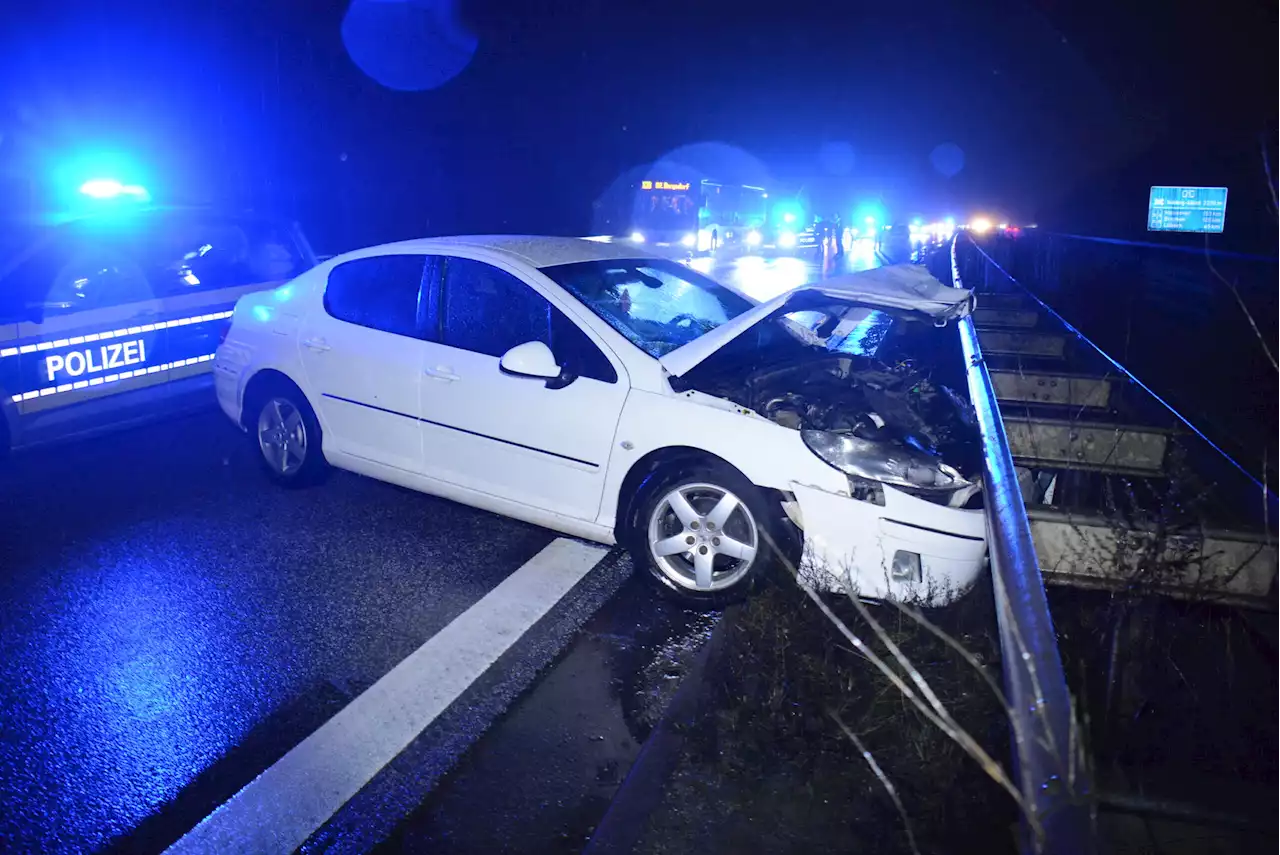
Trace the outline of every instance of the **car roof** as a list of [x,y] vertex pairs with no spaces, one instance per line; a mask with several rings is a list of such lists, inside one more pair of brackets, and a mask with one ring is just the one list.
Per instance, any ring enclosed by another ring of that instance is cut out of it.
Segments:
[[633,244],[602,239],[522,235],[469,235],[411,240],[370,248],[381,250],[391,249],[428,253],[446,253],[451,249],[484,249],[502,254],[537,268],[542,268],[579,262],[622,259],[660,259],[664,256],[642,251]]

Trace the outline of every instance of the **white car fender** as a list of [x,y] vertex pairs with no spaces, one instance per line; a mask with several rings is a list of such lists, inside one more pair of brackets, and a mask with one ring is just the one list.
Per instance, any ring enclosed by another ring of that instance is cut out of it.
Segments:
[[609,463],[599,521],[611,526],[616,518],[622,483],[633,466],[648,454],[669,447],[692,447],[719,457],[742,472],[751,482],[762,487],[789,490],[792,483],[808,484],[822,490],[848,495],[848,478],[823,462],[804,445],[798,431],[785,428],[727,401],[711,406],[682,396],[633,390],[626,402],[617,428],[615,447]]
[[244,295],[236,303],[231,327],[226,339],[217,349],[214,362],[215,383],[222,408],[239,422],[245,389],[252,378],[265,370],[276,370],[288,377],[306,392],[306,383],[297,343],[297,332],[306,308],[292,283],[281,288]]

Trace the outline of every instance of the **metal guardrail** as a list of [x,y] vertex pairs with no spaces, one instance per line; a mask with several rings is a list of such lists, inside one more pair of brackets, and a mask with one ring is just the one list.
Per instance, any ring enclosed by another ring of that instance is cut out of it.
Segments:
[[[1061,660],[1028,518],[992,381],[984,361],[972,316],[958,322],[969,388],[983,440],[985,505],[987,512],[988,539],[1006,695],[1011,708],[1015,774],[1027,813],[1022,846],[1024,852],[1079,855],[1096,851],[1090,778]],[[957,257],[958,236],[951,242],[951,270],[954,286],[963,288]]]
[[[975,242],[991,261],[990,272],[1032,302],[1042,301],[1041,314],[1049,314],[1070,339],[1080,335],[1066,321],[1088,322],[1088,348],[1110,363],[1103,371],[1117,370],[1162,404],[1195,416],[1196,427],[1213,437],[1219,452],[1242,464],[1251,478],[1275,484],[1280,473],[1274,449],[1280,414],[1275,397],[1257,393],[1269,377],[1274,385],[1280,299],[1276,287],[1280,265],[1275,258],[1212,249],[1208,234],[1200,247],[1065,234],[1038,229],[1014,239],[994,235]],[[1184,346],[1169,347],[1167,343],[1177,338]],[[992,350],[987,333],[983,342]]]

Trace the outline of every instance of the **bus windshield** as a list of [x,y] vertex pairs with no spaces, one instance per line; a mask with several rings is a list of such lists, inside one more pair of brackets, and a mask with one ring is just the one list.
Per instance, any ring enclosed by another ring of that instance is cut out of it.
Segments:
[[698,204],[694,197],[686,192],[645,191],[637,195],[633,221],[639,228],[646,228],[658,231],[696,229],[698,220]]

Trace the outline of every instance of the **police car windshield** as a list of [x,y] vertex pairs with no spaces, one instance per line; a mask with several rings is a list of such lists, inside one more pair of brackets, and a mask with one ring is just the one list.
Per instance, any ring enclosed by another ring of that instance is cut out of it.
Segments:
[[753,308],[753,304],[741,295],[677,262],[656,259],[589,261],[543,268],[542,272],[570,292],[613,328],[654,358],[660,357]]

